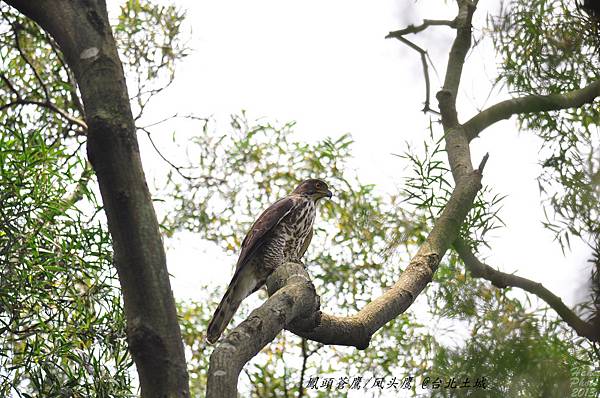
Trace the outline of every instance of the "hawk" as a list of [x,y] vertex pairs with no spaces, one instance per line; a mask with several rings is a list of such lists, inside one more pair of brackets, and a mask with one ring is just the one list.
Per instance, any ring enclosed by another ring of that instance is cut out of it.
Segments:
[[317,179],[309,179],[302,182],[294,189],[290,195],[279,200],[265,210],[254,223],[242,242],[241,251],[234,274],[230,283],[208,326],[206,341],[213,343],[217,341],[243,300],[264,285],[268,276],[280,265],[290,261],[299,261],[307,249],[312,237],[317,202],[324,197],[331,198],[332,193],[324,181]]

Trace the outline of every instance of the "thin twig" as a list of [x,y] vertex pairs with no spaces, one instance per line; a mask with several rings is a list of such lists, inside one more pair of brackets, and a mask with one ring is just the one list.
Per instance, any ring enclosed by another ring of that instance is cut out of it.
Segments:
[[422,110],[424,113],[431,112],[438,114],[440,113],[430,108],[430,80],[429,76],[428,63],[427,61],[428,57],[427,52],[419,46],[407,39],[401,36],[392,36],[388,35],[386,38],[394,37],[411,48],[419,53],[421,60],[425,82],[425,98],[424,107]]
[[307,346],[306,339],[302,337],[301,342],[301,351],[303,360],[302,361],[302,365],[300,374],[298,398],[302,398],[304,394],[304,380],[307,362],[308,358],[307,349],[306,344]]
[[422,31],[426,29],[431,26],[447,26],[452,28],[456,28],[456,19],[452,20],[432,20],[424,19],[422,24],[416,26],[412,24],[403,29],[395,31],[389,32],[386,38],[392,38],[390,37],[398,38],[403,36],[407,34],[414,34]]
[[15,88],[7,77],[0,71],[0,79],[6,84],[10,91],[12,91],[15,95],[17,99],[20,99],[21,98],[19,93]]
[[151,133],[147,128],[143,127],[138,127],[139,130],[145,132],[152,146],[161,159],[164,161],[172,168],[183,178],[189,181],[194,179],[192,176],[184,174],[181,170],[186,169],[185,167],[176,165],[171,161],[164,156],[158,147],[155,143],[151,135]]
[[45,32],[47,40],[65,72],[69,81],[69,90],[71,98],[81,115],[85,117],[85,111],[83,105],[77,92],[77,83],[72,71],[66,63],[61,52],[53,38],[46,32]]
[[176,113],[172,115],[164,118],[157,121],[141,127],[137,127],[140,129],[148,129],[156,126],[166,122],[172,119],[179,117],[178,113]]
[[37,70],[29,59],[26,55],[21,46],[19,40],[19,32],[18,34],[19,28],[14,24],[12,24],[12,29],[14,33],[14,37],[15,45],[21,57],[25,62],[31,69],[36,79],[39,83],[44,92],[44,95],[47,101],[49,101],[50,97],[48,90],[44,82],[39,74]]
[[88,127],[85,121],[82,120],[71,115],[67,112],[48,101],[27,100],[23,99],[19,99],[0,106],[0,111],[11,107],[29,105],[34,105],[46,108],[58,114],[68,121],[78,126],[87,132]]

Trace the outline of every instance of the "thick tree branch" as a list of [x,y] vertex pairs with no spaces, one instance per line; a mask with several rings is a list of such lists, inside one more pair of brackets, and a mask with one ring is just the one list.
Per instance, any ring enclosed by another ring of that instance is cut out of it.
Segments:
[[143,171],[132,113],[122,65],[119,59],[104,0],[75,1],[71,0],[4,0],[9,4],[36,22],[54,38],[75,78],[81,93],[87,126],[87,150],[89,159],[97,176],[113,244],[115,266],[117,270],[124,300],[129,348],[137,368],[143,397],[189,397],[187,369],[175,304],[170,285],[163,245],[156,216]]
[[456,108],[456,97],[466,56],[471,44],[471,21],[476,8],[476,1],[464,0],[459,0],[459,11],[456,19],[457,23],[456,36],[450,51],[443,88],[437,94],[444,132],[449,163],[455,182],[458,183],[463,177],[473,172],[469,143],[464,130],[459,123]]
[[541,95],[530,95],[503,101],[484,110],[473,117],[463,125],[468,137],[469,141],[477,137],[484,129],[501,120],[509,118],[514,115],[519,114],[556,110],[579,107],[587,103],[591,103],[600,96],[600,81],[595,81],[584,87],[579,89],[559,94]]
[[237,385],[238,377],[244,365],[262,349],[267,344],[272,341],[281,330],[295,319],[307,319],[315,323],[318,310],[319,300],[302,264],[288,263],[277,268],[269,278],[268,285],[283,283],[282,287],[273,293],[265,303],[251,313],[248,318],[239,325],[220,342],[211,355],[208,374],[207,398],[222,398],[237,397]]
[[486,279],[498,288],[517,287],[522,289],[537,296],[546,302],[550,307],[554,309],[563,320],[576,331],[579,336],[587,338],[591,341],[600,342],[600,331],[592,324],[583,320],[574,312],[565,305],[561,299],[541,284],[525,278],[499,271],[484,263],[477,259],[467,244],[460,239],[457,239],[454,244],[455,249],[462,259],[466,267],[470,272],[473,277]]
[[471,25],[472,17],[476,7],[477,0],[458,0],[459,10],[456,19],[456,26],[457,34],[450,51],[443,88],[450,92],[451,96],[455,102],[460,81],[465,58],[468,51],[471,45]]

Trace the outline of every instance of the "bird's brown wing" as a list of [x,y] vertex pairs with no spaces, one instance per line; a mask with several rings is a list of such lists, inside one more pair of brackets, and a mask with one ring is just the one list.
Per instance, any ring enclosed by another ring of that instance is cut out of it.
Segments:
[[236,270],[225,294],[218,306],[208,326],[207,333],[207,342],[214,343],[218,339],[236,312],[243,299],[263,285],[265,280],[258,280],[254,269],[245,266],[249,261],[265,243],[269,241],[271,232],[298,204],[293,198],[286,197],[274,203],[261,214],[252,226],[243,241],[240,256],[236,266]]
[[236,275],[243,266],[265,243],[268,239],[269,234],[277,224],[291,212],[296,205],[296,201],[289,197],[286,197],[279,200],[265,210],[254,223],[242,242],[241,251],[236,267]]

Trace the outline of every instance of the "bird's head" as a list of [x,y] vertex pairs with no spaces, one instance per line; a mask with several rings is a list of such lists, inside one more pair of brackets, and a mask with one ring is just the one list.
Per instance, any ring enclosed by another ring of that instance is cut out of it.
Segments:
[[315,201],[321,198],[325,197],[332,198],[332,193],[329,189],[327,184],[323,181],[318,179],[307,179],[298,185],[293,192],[293,194],[301,195],[306,196],[310,198]]

